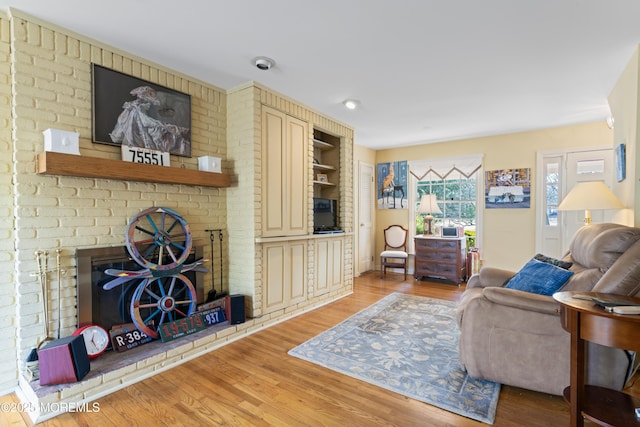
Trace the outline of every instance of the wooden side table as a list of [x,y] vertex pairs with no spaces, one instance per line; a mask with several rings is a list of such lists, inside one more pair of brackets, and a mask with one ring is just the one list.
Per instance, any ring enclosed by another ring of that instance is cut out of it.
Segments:
[[417,236],[414,238],[415,248],[415,256],[414,275],[417,280],[423,277],[434,277],[447,279],[459,285],[465,279],[466,271],[466,237],[448,238],[444,238],[437,236]]
[[[614,297],[608,294],[580,292],[557,292],[552,297],[561,304],[561,319],[563,328],[571,334],[571,357],[570,386],[564,390],[564,398],[570,403],[570,425],[583,427],[584,422],[583,417],[604,426],[640,426],[640,420],[635,417],[635,408],[640,408],[640,400],[622,392],[592,385],[585,385],[585,362],[586,340],[606,346],[636,351],[640,351],[640,315],[621,315],[609,312],[590,301],[574,298],[578,295],[604,299]],[[616,295],[615,299],[640,303],[640,298],[625,297]]]

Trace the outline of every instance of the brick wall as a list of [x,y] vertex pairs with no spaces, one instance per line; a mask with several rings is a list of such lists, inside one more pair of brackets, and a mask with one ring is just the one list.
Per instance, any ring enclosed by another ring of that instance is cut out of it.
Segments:
[[[353,247],[352,237],[345,238],[344,284],[325,295],[314,295],[313,259],[313,240],[309,241],[309,263],[308,300],[269,315],[262,314],[261,245],[255,243],[261,229],[261,191],[260,108],[263,103],[310,122],[310,139],[313,125],[342,137],[341,207],[342,223],[347,231],[353,231],[352,169],[353,131],[281,95],[253,83],[227,96],[225,91],[19,13],[9,19],[0,16],[0,55],[8,55],[11,42],[11,58],[0,65],[0,109],[14,108],[0,117],[1,146],[14,155],[0,158],[0,179],[7,184],[0,196],[9,207],[0,221],[0,263],[0,320],[5,320],[6,334],[0,335],[0,391],[18,384],[18,366],[43,337],[43,294],[35,275],[37,268],[34,252],[41,249],[50,252],[49,267],[55,266],[55,251],[60,250],[64,274],[59,282],[56,274],[49,274],[51,291],[49,297],[52,336],[59,319],[61,336],[69,335],[76,327],[75,249],[88,247],[122,245],[129,220],[140,211],[151,206],[166,206],[179,212],[189,223],[195,240],[204,244],[205,258],[209,256],[209,236],[205,229],[220,228],[226,230],[223,249],[226,291],[248,295],[248,314],[256,318],[191,344],[187,343],[156,357],[51,393],[43,400],[77,402],[90,400],[260,329],[331,301],[352,291]],[[44,150],[42,130],[53,128],[78,132],[80,136],[80,162],[89,157],[120,159],[119,147],[93,143],[91,139],[91,62],[189,94],[192,102],[192,158],[171,156],[171,164],[197,170],[197,156],[214,155],[223,158],[223,171],[232,174],[232,186],[226,189],[43,175],[36,174],[36,156]],[[28,395],[28,385],[21,379],[21,387]],[[313,191],[310,169],[309,192]],[[36,418],[52,414],[30,414]],[[310,144],[309,163],[314,155]],[[204,286],[212,282],[207,274]],[[58,288],[63,298],[57,300]],[[313,214],[310,202],[309,221]],[[57,308],[61,301],[60,319]]]
[[10,36],[9,20],[4,14],[0,14],[0,153],[4,154],[0,158],[0,327],[0,392],[15,385],[18,377],[16,355],[17,336],[16,307],[17,302],[15,293],[14,276],[14,251],[13,214],[12,157],[13,147],[11,133]]
[[[76,327],[75,249],[89,247],[123,245],[128,221],[140,211],[151,206],[165,206],[176,210],[189,222],[194,239],[204,243],[205,257],[209,256],[208,234],[203,230],[214,228],[226,229],[226,189],[42,175],[36,174],[36,155],[43,151],[43,130],[50,128],[79,132],[81,160],[86,156],[120,159],[119,147],[92,143],[91,92],[91,62],[192,95],[192,158],[171,156],[171,164],[197,170],[197,155],[212,155],[226,159],[226,94],[222,90],[128,55],[46,24],[13,14],[11,34],[6,20],[2,20],[2,55],[7,55],[9,34],[12,45],[13,86],[8,86],[8,62],[3,61],[0,70],[2,81],[0,100],[3,110],[9,101],[5,93],[13,89],[13,147],[2,145],[6,152],[14,151],[13,165],[6,156],[0,160],[2,182],[11,182],[13,169],[14,201],[1,206],[14,206],[16,234],[11,240],[11,209],[7,208],[1,223],[3,239],[0,263],[11,264],[12,268],[0,268],[4,283],[15,283],[14,288],[3,289],[0,304],[17,304],[17,332],[1,336],[14,336],[18,339],[2,345],[2,359],[13,363],[1,364],[0,379],[6,387],[16,383],[15,359],[22,362],[43,337],[42,290],[34,275],[37,269],[34,253],[37,249],[49,251],[49,268],[55,265],[55,249],[61,249],[62,265],[66,272],[59,284],[55,273],[49,274],[50,290],[49,298],[51,334],[55,335],[58,322],[58,285],[61,293],[61,336],[69,335]],[[3,120],[0,132],[8,133],[8,123]],[[1,198],[11,200],[12,194],[6,189]],[[1,138],[4,145],[12,138]],[[211,282],[207,275],[204,286]]]

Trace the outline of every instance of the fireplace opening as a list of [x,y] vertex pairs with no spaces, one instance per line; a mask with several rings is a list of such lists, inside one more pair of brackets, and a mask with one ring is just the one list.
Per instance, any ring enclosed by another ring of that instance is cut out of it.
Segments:
[[[77,281],[77,309],[78,325],[89,323],[94,323],[108,330],[115,325],[131,323],[130,304],[134,291],[143,279],[137,279],[131,280],[108,291],[103,289],[104,285],[114,279],[114,276],[106,275],[105,270],[110,269],[134,271],[140,270],[143,268],[133,260],[127,250],[126,246],[76,249]],[[191,281],[196,291],[197,303],[200,304],[204,302],[203,274],[196,271],[189,271],[181,273]],[[188,264],[203,258],[203,246],[193,245],[191,252],[184,264]],[[170,263],[169,259],[163,262]]]

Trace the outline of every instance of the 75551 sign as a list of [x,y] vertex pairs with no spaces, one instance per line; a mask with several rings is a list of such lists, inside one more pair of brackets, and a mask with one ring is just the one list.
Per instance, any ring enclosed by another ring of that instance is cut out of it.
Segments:
[[170,156],[168,152],[164,152],[138,147],[121,145],[122,159],[123,161],[153,165],[166,166],[170,166]]

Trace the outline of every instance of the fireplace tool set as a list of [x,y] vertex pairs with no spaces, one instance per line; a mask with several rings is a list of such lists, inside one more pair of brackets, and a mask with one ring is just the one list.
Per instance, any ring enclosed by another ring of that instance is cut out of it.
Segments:
[[[58,339],[60,338],[62,307],[61,297],[62,275],[66,272],[61,266],[61,249],[55,249],[56,263],[54,270],[49,269],[49,251],[43,250],[36,250],[34,254],[37,262],[37,272],[31,275],[37,277],[40,284],[43,304],[44,332],[44,338],[38,342],[37,347],[38,349],[48,342],[55,339],[52,335],[50,328],[51,323],[49,318],[50,310],[49,304],[50,300],[50,290],[49,273],[55,273],[57,282],[57,299],[58,304],[57,313],[57,326],[55,330]],[[25,367],[28,376],[32,379],[37,379],[39,375],[38,368],[37,348],[33,348],[28,356]]]

